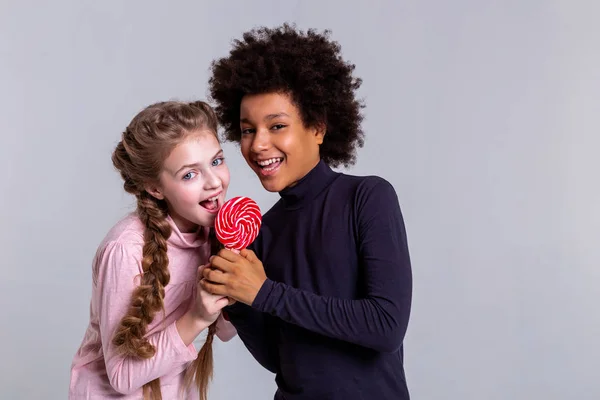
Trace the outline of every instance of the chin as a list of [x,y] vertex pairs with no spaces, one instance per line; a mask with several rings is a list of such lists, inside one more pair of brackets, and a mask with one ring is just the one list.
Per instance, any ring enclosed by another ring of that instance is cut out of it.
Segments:
[[201,226],[208,227],[213,227],[215,221],[216,215],[212,216],[213,215],[210,215],[206,216],[202,216],[196,219],[195,223]]
[[261,180],[261,185],[262,183],[263,188],[269,192],[279,192],[285,189],[285,185],[283,185],[280,183],[276,181],[270,180]]

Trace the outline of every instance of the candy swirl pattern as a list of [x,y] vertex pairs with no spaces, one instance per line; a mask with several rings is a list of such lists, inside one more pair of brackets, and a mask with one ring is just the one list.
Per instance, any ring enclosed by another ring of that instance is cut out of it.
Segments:
[[262,215],[257,203],[247,197],[239,196],[231,199],[224,203],[217,215],[215,222],[215,232],[218,239],[227,249],[239,251],[247,247],[256,239],[261,225]]

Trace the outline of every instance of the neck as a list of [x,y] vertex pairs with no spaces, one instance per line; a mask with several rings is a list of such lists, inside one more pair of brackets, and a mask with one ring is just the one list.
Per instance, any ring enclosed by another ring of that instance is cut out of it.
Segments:
[[318,158],[308,165],[311,167],[309,168],[307,173],[301,178],[299,180],[292,183],[283,190],[296,186],[300,181],[301,181],[318,165],[320,161],[320,158]]
[[286,208],[290,209],[299,208],[313,199],[327,187],[340,174],[330,169],[330,167],[321,160],[318,160],[313,168],[302,178],[293,185],[286,188],[279,193]]

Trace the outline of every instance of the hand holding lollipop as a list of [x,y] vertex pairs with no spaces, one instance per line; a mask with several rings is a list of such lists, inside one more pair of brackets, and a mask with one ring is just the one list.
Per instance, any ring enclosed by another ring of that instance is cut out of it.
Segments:
[[204,278],[201,283],[204,289],[213,294],[225,296],[244,303],[250,306],[261,287],[267,278],[262,263],[251,250],[246,249],[257,237],[261,224],[261,214],[258,205],[248,197],[235,197],[226,202],[220,210],[215,221],[215,231],[218,239],[228,251],[222,250],[216,255],[211,257],[211,266],[203,271]]
[[[261,213],[257,204],[251,199],[247,197],[235,197],[226,202],[218,212],[215,222],[215,232],[218,239],[227,249],[238,254],[234,257],[244,258],[239,255],[240,250],[244,249],[252,243],[257,237],[261,223]],[[229,303],[231,304],[235,301],[224,292],[225,285],[216,278],[211,279],[210,272],[212,268],[204,268],[201,275],[209,281],[202,279],[200,283],[204,289],[213,294],[221,294],[229,297]],[[217,320],[209,326],[207,338],[201,352],[199,353],[200,365],[212,364],[212,342],[217,330]],[[205,380],[199,384],[205,394],[208,382]],[[223,272],[216,276],[223,278]],[[221,264],[221,261],[215,261],[216,264]],[[219,255],[212,257],[219,259]]]

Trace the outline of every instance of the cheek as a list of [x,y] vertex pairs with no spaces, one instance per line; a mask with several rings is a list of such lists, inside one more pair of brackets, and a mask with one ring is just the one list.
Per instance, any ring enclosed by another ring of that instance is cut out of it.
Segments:
[[281,135],[274,140],[274,146],[280,151],[286,154],[286,156],[293,158],[295,154],[303,154],[303,144],[301,138],[299,138],[297,134],[288,134],[286,135]]
[[179,204],[184,205],[193,204],[197,203],[197,200],[199,196],[198,193],[197,185],[187,184],[172,185],[170,189],[170,193],[171,197],[170,201],[175,204]]
[[227,190],[230,180],[230,174],[229,169],[225,166],[222,170],[221,172],[220,170],[219,178],[221,181],[224,189]]
[[189,191],[185,191],[180,193],[179,194],[176,205],[177,204],[184,207],[194,205],[197,203],[198,196],[192,195],[194,194],[187,192]]

